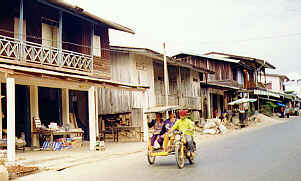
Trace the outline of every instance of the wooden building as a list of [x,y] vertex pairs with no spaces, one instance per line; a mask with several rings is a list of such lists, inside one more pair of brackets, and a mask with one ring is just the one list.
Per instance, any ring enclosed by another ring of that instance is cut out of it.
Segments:
[[[143,127],[143,112],[153,108],[163,107],[166,106],[165,95],[163,59],[163,55],[150,49],[129,47],[111,46],[111,74],[112,80],[132,84],[136,84],[149,87],[145,94],[133,91],[126,91],[114,90],[103,88],[99,89],[99,102],[103,103],[103,106],[100,106],[98,110],[103,119],[114,116],[117,118],[121,115],[126,114],[131,114],[132,126],[136,126]],[[168,99],[168,106],[178,106],[187,109],[197,110],[196,112],[201,111],[201,98],[200,79],[207,74],[215,73],[213,72],[201,67],[196,67],[190,64],[183,62],[179,62],[167,56],[168,70],[168,80],[169,84]]]
[[4,115],[4,120],[0,114],[0,138],[2,138],[2,129],[7,129],[8,153],[9,162],[15,159],[15,134],[21,131],[25,132],[28,146],[39,146],[35,135],[31,134],[33,130],[33,118],[40,117],[42,124],[52,121],[56,122],[60,125],[68,126],[70,122],[69,112],[75,111],[73,105],[82,106],[77,108],[77,118],[82,120],[82,125],[86,126],[86,131],[90,144],[90,150],[94,149],[98,127],[98,102],[96,89],[100,87],[106,87],[129,90],[142,90],[146,87],[128,83],[121,83],[111,80],[111,62],[108,30],[113,29],[135,34],[132,30],[113,22],[103,19],[92,14],[79,7],[77,7],[60,0],[13,0],[2,2],[0,14],[0,79],[2,84],[1,89],[2,95],[6,95],[0,105]]
[[206,95],[202,105],[206,105],[203,108],[203,117],[208,118],[217,116],[213,114],[217,111],[220,115],[222,111],[232,109],[228,106],[228,102],[230,102],[236,97],[248,97],[251,90],[255,89],[259,86],[258,81],[259,81],[258,76],[260,72],[265,72],[265,68],[275,68],[270,64],[263,60],[253,58],[231,55],[222,53],[213,52],[202,55],[181,53],[174,56],[175,59],[181,62],[185,62],[198,67],[206,68],[216,73],[203,77],[200,82],[201,84],[203,95]]

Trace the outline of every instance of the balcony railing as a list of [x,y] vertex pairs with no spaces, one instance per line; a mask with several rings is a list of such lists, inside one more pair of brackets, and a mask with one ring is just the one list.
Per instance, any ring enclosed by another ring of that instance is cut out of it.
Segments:
[[22,42],[17,39],[12,38],[3,36],[0,35],[0,57],[23,62],[39,64],[76,70],[87,72],[93,72],[93,57],[90,55],[83,54],[71,51],[65,50],[61,50],[61,52],[58,48],[50,47],[46,47],[36,43],[26,41]]
[[[193,97],[185,96],[181,98],[178,97],[180,96],[170,95],[168,97],[168,106],[178,105],[184,108],[189,108],[200,109],[201,107],[201,97]],[[156,106],[165,106],[165,96],[163,95],[156,95]]]
[[180,100],[181,105],[185,107],[186,108],[193,108],[197,109],[201,108],[201,97],[196,97],[184,96],[183,98],[182,96],[181,102]]
[[[178,96],[169,95],[168,98],[168,106],[179,105],[179,100]],[[163,106],[167,105],[165,103],[165,95],[156,95],[156,105],[159,106]]]

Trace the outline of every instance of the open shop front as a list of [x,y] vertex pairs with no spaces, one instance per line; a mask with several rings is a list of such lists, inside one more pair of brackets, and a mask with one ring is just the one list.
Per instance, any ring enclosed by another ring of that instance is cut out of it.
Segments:
[[[31,143],[31,130],[30,126],[29,103],[29,88],[28,86],[20,85],[16,85],[15,88],[15,110],[17,113],[15,116],[15,133],[16,149],[20,149],[24,151],[26,146],[30,147]],[[6,84],[2,83],[1,86],[1,116],[0,120],[1,124],[0,129],[1,127],[0,134],[1,138],[0,145],[0,149],[5,149],[7,146],[7,100],[5,94],[6,96]]]
[[112,114],[102,115],[99,117],[100,123],[100,136],[106,141],[111,141],[116,142],[121,141],[125,142],[132,141],[142,141],[143,133],[142,131],[143,127],[143,117],[139,119],[135,117],[139,116],[138,117],[142,114],[136,113],[138,110],[133,109],[133,111],[131,112],[116,114]]
[[[80,124],[76,117],[83,119],[88,117],[88,121],[80,120],[86,124],[88,133],[89,145],[89,150],[95,150],[96,138],[99,129],[98,122],[98,100],[97,86],[102,87],[106,86],[118,89],[144,90],[149,87],[144,87],[119,83],[87,76],[75,75],[67,73],[62,73],[34,68],[29,68],[4,64],[0,64],[0,77],[2,84],[2,94],[5,98],[0,105],[7,108],[2,110],[4,114],[4,119],[0,121],[0,132],[2,136],[3,131],[2,127],[6,127],[6,141],[7,157],[8,161],[15,161],[16,157],[16,133],[21,133],[24,131],[26,143],[28,145],[35,146],[39,148],[46,141],[40,140],[41,136],[54,144],[56,136],[71,137],[82,137],[84,130],[80,129]],[[75,110],[71,105],[70,109],[70,102],[74,103],[76,98],[70,98],[70,90],[75,91],[85,92],[84,98],[78,98],[86,101],[76,103],[79,104],[86,102],[86,114],[79,113],[82,108],[78,108],[77,113],[70,110]],[[20,121],[16,119],[20,116]],[[73,116],[74,113],[78,115]],[[30,132],[30,137],[28,129]]]

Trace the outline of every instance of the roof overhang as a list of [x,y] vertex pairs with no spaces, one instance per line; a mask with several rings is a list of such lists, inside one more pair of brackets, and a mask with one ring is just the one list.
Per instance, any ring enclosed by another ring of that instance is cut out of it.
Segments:
[[93,14],[79,7],[73,5],[64,1],[65,0],[35,0],[40,3],[54,8],[73,15],[80,18],[97,25],[98,24],[103,24],[109,27],[109,28],[125,32],[133,34],[135,34],[135,32],[129,28],[126,27],[108,20],[104,19]]
[[226,89],[230,90],[228,89],[233,90],[240,90],[241,88],[233,86],[220,84],[221,83],[214,83],[206,82],[208,83],[204,82],[201,82],[201,85],[206,85],[204,86],[219,88]]
[[[24,73],[26,77],[26,73],[31,74],[38,77],[42,77],[42,79],[44,74],[46,78],[47,77],[52,77],[63,78],[61,79],[65,81],[72,80],[78,80],[78,82],[89,85],[92,85],[96,87],[114,87],[124,89],[138,90],[143,91],[149,88],[149,86],[139,85],[133,84],[129,84],[115,81],[96,78],[88,76],[82,75],[78,75],[53,71],[36,68],[35,68],[20,66],[13,65],[3,64],[0,63],[0,72],[4,72],[13,75],[16,73]],[[29,79],[31,78],[26,78]]]
[[264,60],[250,57],[234,55],[233,54],[229,54],[217,52],[210,52],[205,54],[206,55],[216,55],[223,56],[223,58],[237,60],[241,60],[254,61],[258,64],[266,68],[275,69],[277,68],[268,62]]
[[[161,63],[164,61],[164,55],[160,53],[150,49],[146,48],[127,47],[116,46],[111,46],[110,49],[114,52],[133,53],[139,55],[143,55],[151,58]],[[168,65],[172,65],[174,66],[187,68],[197,72],[212,74],[216,73],[215,72],[208,69],[201,68],[187,63],[176,61],[174,58],[166,56],[168,57],[166,57]]]
[[236,63],[236,64],[240,62],[239,60],[235,60],[226,58],[217,57],[209,55],[205,55],[192,53],[180,53],[173,56],[174,57],[184,57],[191,56],[198,57],[202,58],[207,59],[218,61],[222,61],[230,63]]

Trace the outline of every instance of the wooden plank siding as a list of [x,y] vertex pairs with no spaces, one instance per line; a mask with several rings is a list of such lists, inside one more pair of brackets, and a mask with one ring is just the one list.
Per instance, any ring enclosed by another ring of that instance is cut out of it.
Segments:
[[121,81],[127,83],[137,84],[150,86],[150,89],[145,93],[133,91],[115,90],[104,88],[99,89],[99,101],[101,105],[99,105],[99,114],[103,115],[108,114],[115,114],[131,112],[134,109],[139,109],[152,107],[155,105],[154,78],[154,73],[153,60],[146,56],[141,55],[137,55],[130,53],[116,52],[112,51],[110,56],[111,58],[111,74],[112,80],[117,81]]

